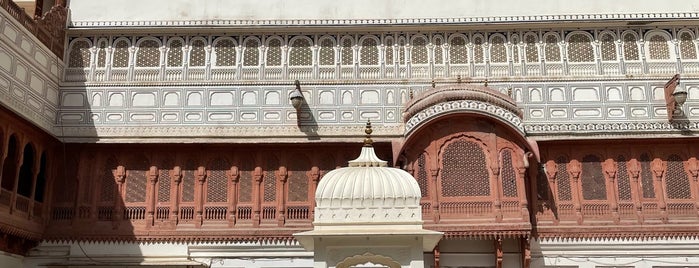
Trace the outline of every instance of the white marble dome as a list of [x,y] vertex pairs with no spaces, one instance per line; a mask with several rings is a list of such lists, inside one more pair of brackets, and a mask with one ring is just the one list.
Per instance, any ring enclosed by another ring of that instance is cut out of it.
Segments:
[[372,224],[408,223],[414,224],[422,222],[420,203],[421,193],[419,186],[414,178],[404,170],[387,167],[386,162],[377,157],[370,142],[362,148],[360,156],[356,159],[349,162],[349,167],[336,169],[325,175],[321,180],[317,188],[315,195],[316,202],[315,225]]

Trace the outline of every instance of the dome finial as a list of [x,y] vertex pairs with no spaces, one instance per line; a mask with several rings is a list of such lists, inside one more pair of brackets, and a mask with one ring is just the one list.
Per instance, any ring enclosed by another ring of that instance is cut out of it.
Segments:
[[364,146],[367,147],[371,147],[373,142],[373,141],[371,138],[372,129],[370,120],[368,120],[366,124],[365,133],[366,133],[366,137],[364,141]]

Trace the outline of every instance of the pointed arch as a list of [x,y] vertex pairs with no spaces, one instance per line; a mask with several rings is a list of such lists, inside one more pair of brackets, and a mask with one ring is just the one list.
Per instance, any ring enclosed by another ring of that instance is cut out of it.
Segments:
[[90,50],[92,47],[92,41],[86,38],[77,38],[72,40],[69,46],[68,61],[68,68],[88,68],[90,65],[91,58],[90,60],[91,54]]
[[189,66],[196,67],[202,67],[206,65],[206,53],[207,55],[206,48],[209,42],[205,38],[201,37],[195,37],[190,40],[189,62]]
[[289,66],[304,66],[309,67],[314,65],[312,61],[313,57],[313,52],[311,48],[313,45],[313,40],[306,36],[295,36],[289,40],[289,56],[287,62]]
[[648,60],[670,60],[674,58],[674,51],[671,47],[671,37],[669,33],[663,30],[654,30],[646,33],[644,38],[646,45],[646,50],[645,52]]
[[167,45],[167,56],[166,65],[169,67],[182,67],[183,63],[183,52],[184,40],[179,37],[169,38]]
[[507,38],[503,34],[498,33],[492,34],[489,38],[490,54],[490,58],[491,62],[496,63],[502,63],[507,62],[508,56],[507,49],[505,45]]
[[380,42],[377,36],[371,35],[364,35],[359,41],[360,46],[359,53],[360,65],[365,66],[374,66],[379,65],[379,46]]
[[566,38],[567,47],[566,47],[568,59],[571,62],[595,62],[595,57],[594,48],[592,43],[593,37],[590,33],[582,31],[575,31],[568,34]]
[[214,66],[237,66],[237,53],[236,49],[238,45],[237,41],[231,37],[224,36],[216,39],[212,42],[213,46],[212,58],[211,60]]
[[147,37],[139,39],[136,43],[135,59],[136,60],[135,67],[158,67],[160,64],[160,49],[162,45],[160,40],[154,37]]
[[121,37],[114,40],[113,45],[112,63],[112,67],[119,68],[123,68],[128,67],[130,58],[129,48],[131,47],[131,41],[125,37]]
[[334,37],[327,35],[320,37],[318,42],[319,46],[319,51],[318,60],[320,66],[328,66],[335,65],[335,51],[336,43]]
[[259,47],[261,43],[259,39],[255,36],[251,36],[246,38],[243,42],[243,66],[259,66],[260,62],[260,54]]

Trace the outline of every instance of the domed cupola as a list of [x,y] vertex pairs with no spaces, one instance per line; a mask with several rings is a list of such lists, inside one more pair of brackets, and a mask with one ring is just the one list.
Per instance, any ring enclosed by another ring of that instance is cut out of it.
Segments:
[[336,169],[326,174],[318,185],[315,196],[316,200],[316,210],[314,222],[315,227],[331,225],[383,224],[387,223],[396,224],[421,224],[422,220],[420,203],[421,195],[420,189],[416,181],[409,173],[400,169],[387,167],[387,163],[376,156],[370,136],[371,132],[371,126],[369,122],[365,131],[367,136],[358,158],[350,161],[348,167]]

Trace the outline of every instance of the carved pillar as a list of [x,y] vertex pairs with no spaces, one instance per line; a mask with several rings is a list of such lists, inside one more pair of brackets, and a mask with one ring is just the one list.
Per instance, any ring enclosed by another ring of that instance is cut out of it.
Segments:
[[310,179],[311,182],[309,186],[308,198],[309,202],[309,217],[310,221],[313,221],[314,217],[315,199],[315,192],[317,188],[317,185],[321,176],[321,174],[320,170],[317,166],[313,166],[307,175]]
[[[263,179],[263,172],[261,167],[255,167],[253,174],[253,192],[252,196],[253,202],[253,226],[258,227],[260,223],[260,215],[261,203],[260,205],[261,199],[260,195],[261,188],[260,186]],[[270,178],[273,179],[275,178]]]
[[227,190],[228,209],[227,208],[228,214],[228,223],[229,227],[233,227],[236,223],[238,188],[238,184],[240,176],[239,170],[235,165],[225,172],[227,176],[230,181],[230,186]]
[[504,255],[502,245],[502,238],[496,238],[494,242],[495,246],[495,258],[496,256],[495,267],[498,268],[502,268],[503,266],[503,257]]
[[612,213],[615,223],[619,223],[620,219],[618,207],[618,199],[617,192],[618,194],[616,179],[617,167],[617,163],[611,159],[607,159],[602,163],[603,171],[607,178],[606,183],[607,200],[610,205],[610,209]]
[[660,210],[661,219],[664,223],[668,222],[667,208],[667,204],[665,198],[663,179],[667,166],[668,165],[659,158],[655,158],[651,163],[651,167],[654,179],[653,181],[655,193],[656,197],[658,201],[658,206]]
[[112,216],[114,226],[116,227],[123,217],[123,207],[124,205],[122,201],[121,196],[123,196],[125,179],[127,174],[125,167],[120,165],[114,171],[113,169],[113,174],[115,181],[117,187],[114,194],[114,202],[113,204],[114,208],[114,212]]
[[[558,190],[556,178],[557,172],[557,164],[552,160],[548,160],[544,166],[545,170],[545,174],[550,188],[549,192],[551,196],[549,196],[549,209],[554,210],[557,203],[558,205]],[[554,212],[554,223],[558,224],[559,219]]]
[[641,195],[642,191],[641,186],[639,182],[641,169],[641,165],[637,159],[630,159],[627,164],[627,169],[631,179],[630,185],[632,197],[634,205],[636,212],[638,223],[642,223],[644,221],[642,209],[643,208],[642,204]]
[[158,181],[159,171],[156,166],[151,166],[149,170],[148,170],[146,174],[148,182],[146,188],[146,209],[147,215],[146,222],[147,220],[146,228],[149,228],[154,225],[155,196],[156,194],[156,184]]
[[429,170],[431,181],[429,184],[430,188],[430,195],[433,201],[432,205],[433,213],[433,219],[435,223],[439,223],[440,219],[440,215],[439,211],[440,205],[440,198],[442,194],[441,187],[441,181],[438,180],[439,168],[435,168]]
[[525,237],[520,240],[521,241],[522,261],[522,267],[525,268],[530,268],[531,258],[531,244],[530,239],[529,237]]
[[687,170],[690,177],[691,191],[692,196],[695,200],[695,209],[697,212],[697,216],[699,216],[699,183],[698,179],[699,175],[699,160],[695,157],[691,157],[685,164],[685,169]]
[[501,182],[499,174],[500,172],[500,168],[498,164],[497,165],[497,160],[493,161],[491,157],[490,169],[491,171],[491,175],[490,184],[492,185],[491,190],[491,194],[494,198],[493,206],[495,215],[495,219],[497,222],[501,222],[503,217],[502,212],[502,197]]
[[578,224],[582,224],[583,220],[583,216],[581,211],[580,184],[579,180],[581,171],[581,164],[578,160],[574,159],[569,163],[567,168],[571,178],[571,191]]
[[275,173],[277,181],[276,187],[276,191],[277,215],[278,226],[284,226],[285,220],[285,214],[286,210],[285,207],[286,199],[286,195],[288,187],[287,182],[288,175],[288,171],[285,166],[281,166]]
[[205,193],[203,188],[207,178],[208,172],[203,166],[199,166],[195,173],[196,182],[194,191],[195,199],[194,198],[195,206],[195,227],[201,227],[203,220],[203,205],[205,199],[204,197]]
[[176,225],[178,224],[179,216],[180,189],[180,183],[182,182],[182,178],[183,174],[181,169],[179,166],[175,166],[169,173],[171,180],[170,194],[171,198],[171,205],[170,222]]
[[520,165],[517,169],[517,176],[516,180],[520,183],[517,183],[517,194],[519,197],[520,208],[522,215],[522,221],[528,221],[530,216],[528,209],[528,204],[526,192],[526,173],[527,169],[524,165]]

